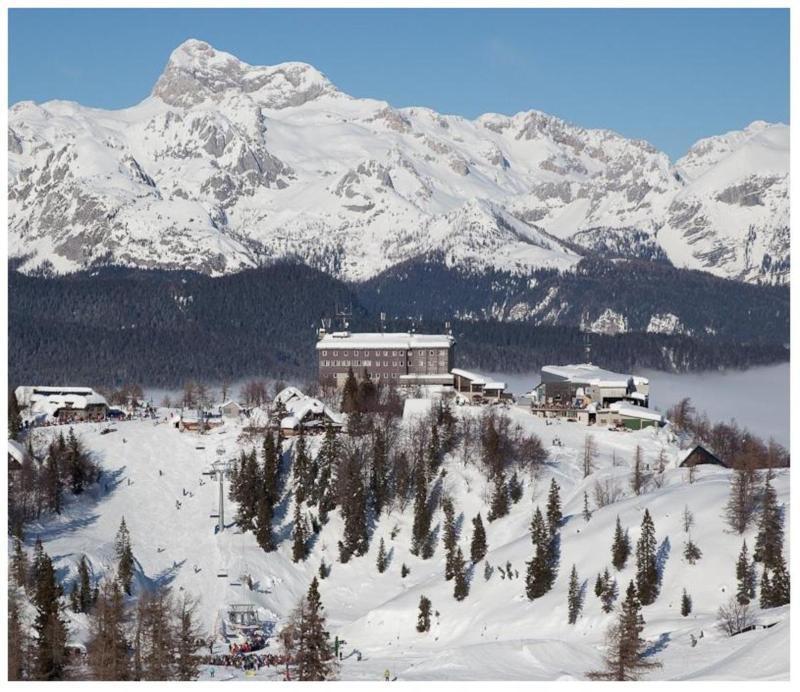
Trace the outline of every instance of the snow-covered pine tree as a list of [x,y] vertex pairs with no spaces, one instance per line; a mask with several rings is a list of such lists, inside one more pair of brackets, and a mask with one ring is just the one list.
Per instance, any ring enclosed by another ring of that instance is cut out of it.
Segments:
[[781,553],[777,559],[777,564],[768,583],[768,607],[777,607],[790,603],[790,578],[783,555]]
[[295,496],[293,521],[292,544],[292,559],[295,563],[306,560],[307,555],[307,541],[308,537],[307,532],[306,523],[301,510],[301,501]]
[[686,617],[691,613],[692,609],[692,600],[684,587],[682,594],[681,601],[681,616]]
[[15,537],[13,551],[11,558],[11,575],[16,585],[27,588],[28,584],[28,577],[29,567],[27,554],[23,548],[22,543],[19,537]]
[[419,613],[416,628],[418,632],[422,633],[430,631],[431,605],[431,601],[423,595],[421,595],[419,603]]
[[494,488],[490,505],[490,511],[486,518],[491,522],[508,514],[510,507],[507,484],[506,484],[504,471],[500,470],[494,475]]
[[294,474],[294,495],[296,503],[301,503],[311,496],[309,469],[311,462],[307,450],[306,438],[301,425],[300,432],[296,440],[294,447],[293,476]]
[[523,487],[519,479],[516,471],[514,471],[508,483],[508,492],[510,500],[514,504],[518,503],[522,497],[523,491]]
[[645,509],[640,532],[640,537],[637,543],[636,554],[637,567],[636,582],[636,588],[639,600],[642,605],[648,605],[654,602],[658,594],[659,578],[656,563],[656,554],[657,546],[653,522],[648,509]]
[[378,552],[376,565],[379,573],[384,573],[388,565],[387,558],[387,552],[386,552],[384,539],[385,538],[381,537],[379,545],[379,550]]
[[623,531],[619,516],[617,516],[615,530],[612,545],[612,565],[619,571],[624,569],[631,551],[631,545],[627,530]]
[[550,564],[548,547],[546,542],[536,543],[534,556],[532,560],[527,563],[528,566],[526,576],[526,594],[529,600],[533,600],[542,596],[549,590],[553,580],[552,569]]
[[480,513],[473,518],[473,534],[470,546],[470,558],[474,565],[484,558],[488,549],[486,535]]
[[401,566],[401,578],[405,578],[410,573],[410,569],[404,562]]
[[442,501],[442,508],[445,517],[443,531],[443,542],[445,550],[445,579],[450,581],[455,575],[455,563],[457,543],[458,538],[456,528],[455,511],[451,497],[445,497]]
[[737,590],[736,597],[739,604],[746,605],[755,597],[755,579],[754,566],[750,559],[746,541],[743,541],[736,565]]
[[734,472],[731,482],[729,499],[725,507],[724,516],[731,529],[742,535],[752,521],[755,508],[755,500],[753,486],[752,470],[738,469]]
[[584,521],[588,523],[592,517],[592,513],[589,506],[589,502],[588,493],[584,490],[584,502],[582,515],[584,519]]
[[93,592],[91,586],[89,570],[87,561],[85,555],[82,555],[78,566],[77,589],[77,598],[78,612],[84,613],[88,613],[93,604]]
[[339,443],[337,439],[335,430],[330,422],[326,422],[324,435],[322,444],[316,460],[316,464],[318,468],[317,478],[313,493],[313,502],[319,506],[319,516],[322,524],[327,523],[328,513],[334,509],[336,505],[335,495],[333,491],[333,485],[334,475],[340,454]]
[[575,624],[582,609],[582,592],[575,563],[573,564],[570,576],[567,599],[568,603],[568,624]]
[[115,540],[115,552],[118,562],[117,575],[121,585],[126,594],[131,595],[131,588],[134,564],[134,559],[129,532],[123,515]]
[[347,460],[344,469],[345,495],[348,499],[347,503],[342,509],[345,524],[344,529],[344,545],[348,554],[357,556],[364,555],[368,549],[368,536],[366,512],[366,495],[360,467],[357,459],[354,457]]
[[33,602],[36,612],[34,623],[34,679],[47,681],[64,679],[67,658],[66,647],[68,633],[66,620],[63,616],[62,589],[58,584],[52,562],[47,553],[43,553],[41,559],[34,588]]
[[773,475],[770,469],[766,475],[765,483],[761,501],[761,510],[754,552],[754,560],[761,562],[769,569],[774,570],[782,553],[784,532],[782,512],[778,504],[776,492],[771,482]]
[[548,497],[546,513],[547,525],[549,531],[552,536],[559,529],[563,516],[561,507],[560,492],[560,487],[553,478],[551,481]]
[[605,567],[602,579],[603,583],[603,590],[600,596],[602,605],[601,607],[604,613],[610,613],[613,609],[613,605],[618,595],[618,589],[616,579],[612,578],[607,567],[606,569]]
[[691,536],[685,541],[683,554],[685,559],[690,565],[694,565],[702,556],[702,551],[692,539]]
[[381,426],[375,426],[373,434],[373,439],[370,470],[370,494],[372,506],[376,516],[380,516],[388,500],[388,455],[386,434]]
[[604,590],[603,576],[598,571],[594,587],[594,591],[595,595],[599,598],[602,594]]
[[457,546],[453,560],[454,596],[457,601],[462,601],[469,595],[469,585],[464,557],[461,548]]
[[197,604],[193,599],[183,592],[174,607],[173,619],[174,623],[175,667],[175,679],[182,681],[196,680],[199,674],[200,659],[197,653],[197,644],[201,637],[202,632],[196,618]]
[[412,543],[411,550],[412,554],[420,556],[429,534],[431,518],[428,506],[428,483],[426,466],[422,459],[418,459],[414,471],[415,490],[414,509],[414,516],[412,532]]
[[586,677],[593,680],[626,681],[638,680],[642,672],[661,666],[661,663],[645,659],[645,644],[640,635],[645,623],[641,613],[641,607],[634,584],[630,582],[626,592],[626,597],[621,609],[618,621],[609,628],[606,639],[606,652],[604,658],[605,670],[589,672]]

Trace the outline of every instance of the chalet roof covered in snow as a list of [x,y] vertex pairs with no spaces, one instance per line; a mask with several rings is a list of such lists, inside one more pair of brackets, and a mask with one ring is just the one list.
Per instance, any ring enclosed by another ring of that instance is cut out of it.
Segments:
[[296,387],[292,386],[288,386],[280,391],[276,396],[274,400],[274,404],[282,403],[285,405],[292,399],[304,398],[306,395]]
[[636,405],[628,405],[623,402],[616,402],[609,405],[609,409],[629,418],[638,418],[644,420],[651,420],[660,422],[664,419],[662,414],[644,407]]
[[8,453],[20,466],[28,455],[26,448],[22,444],[15,440],[9,438],[8,443]]
[[451,371],[452,374],[463,378],[471,381],[475,385],[486,385],[486,379],[481,375],[463,369],[453,368]]
[[93,405],[107,406],[107,399],[90,388],[84,387],[19,386],[14,392],[21,407],[30,407],[32,413],[52,413],[61,408],[70,408],[81,410]]
[[649,385],[649,379],[639,376],[618,373],[606,370],[591,364],[576,364],[572,365],[550,365],[542,367],[542,379],[549,375],[550,381],[559,380],[573,383],[606,387],[625,387],[632,378],[634,385]]
[[438,348],[450,348],[455,342],[454,336],[443,334],[420,334],[400,332],[396,333],[367,333],[333,332],[326,334],[319,339],[316,346],[317,350],[341,348],[378,349],[384,348],[389,349]]

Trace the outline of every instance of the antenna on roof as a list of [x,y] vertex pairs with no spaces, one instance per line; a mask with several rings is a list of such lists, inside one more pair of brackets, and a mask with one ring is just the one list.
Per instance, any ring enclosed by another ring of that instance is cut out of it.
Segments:
[[380,312],[380,332],[383,333],[385,332],[386,312]]
[[350,318],[352,318],[352,304],[350,304],[346,307],[339,307],[338,302],[336,305],[336,318],[340,328],[343,331],[347,331],[350,323]]

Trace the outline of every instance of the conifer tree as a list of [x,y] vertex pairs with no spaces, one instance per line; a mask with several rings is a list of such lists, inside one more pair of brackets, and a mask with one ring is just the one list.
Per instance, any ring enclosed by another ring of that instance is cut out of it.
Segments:
[[440,465],[441,459],[441,451],[438,432],[438,426],[435,422],[431,428],[430,435],[426,452],[426,460],[430,474],[434,474]]
[[487,552],[487,541],[485,531],[480,513],[473,519],[473,534],[470,549],[470,558],[474,565],[484,558]]
[[197,603],[186,595],[182,594],[176,605],[174,615],[175,621],[175,679],[182,681],[196,680],[199,675],[200,658],[197,654],[197,644],[201,635],[201,630],[196,618]]
[[17,588],[10,588],[8,594],[8,627],[7,631],[8,675],[8,681],[18,681],[30,678],[27,628],[23,625],[21,601]]
[[508,492],[511,502],[515,504],[522,498],[523,488],[516,471],[514,471],[508,483]]
[[545,544],[549,539],[548,529],[541,511],[539,507],[537,506],[534,513],[530,528],[531,540],[534,545]]
[[595,595],[599,598],[602,594],[604,590],[603,576],[598,571],[594,587],[594,591]]
[[115,552],[118,560],[117,575],[121,586],[127,595],[131,595],[131,588],[134,565],[134,559],[131,546],[130,535],[123,515],[115,540]]
[[293,466],[294,478],[294,493],[296,502],[302,503],[310,496],[311,492],[309,487],[310,479],[309,469],[311,462],[308,455],[305,435],[302,426],[300,426],[300,432],[295,443],[294,452],[294,462]]
[[740,605],[747,605],[755,596],[755,580],[754,567],[750,560],[746,542],[744,540],[737,560],[736,567],[737,588],[736,599]]
[[648,605],[654,602],[658,594],[658,583],[659,579],[656,562],[656,551],[657,547],[654,526],[648,509],[646,508],[642,522],[640,537],[637,543],[636,554],[637,565],[636,586],[639,602],[643,605]]
[[630,581],[618,620],[608,630],[606,644],[606,653],[604,657],[605,669],[588,673],[589,679],[598,680],[629,681],[638,679],[642,672],[660,666],[658,662],[645,660],[645,644],[640,635],[645,623],[641,614],[641,608],[633,582]]
[[725,518],[731,529],[742,535],[752,521],[755,505],[755,501],[752,483],[752,473],[745,469],[739,469],[734,472],[732,479],[729,498],[724,511]]
[[555,534],[559,527],[563,518],[561,506],[560,493],[560,488],[553,477],[551,481],[548,497],[546,516],[548,529],[551,535]]
[[79,561],[78,574],[78,612],[84,613],[88,613],[93,603],[93,592],[91,587],[88,563],[84,554]]
[[537,543],[533,559],[529,562],[526,577],[526,594],[530,601],[543,596],[548,590],[552,582],[552,572],[549,560],[548,548],[546,543]]
[[573,564],[570,576],[567,599],[568,603],[568,624],[575,624],[582,609],[582,595],[576,565]]
[[370,493],[373,509],[376,516],[380,516],[388,500],[388,457],[386,434],[380,426],[375,428],[373,442],[370,475]]
[[385,547],[385,543],[383,537],[381,537],[379,545],[379,549],[377,557],[377,569],[379,573],[384,573],[388,565],[387,558],[387,553]]
[[756,561],[761,562],[769,569],[774,570],[782,553],[784,531],[782,513],[777,501],[777,496],[772,483],[772,474],[771,470],[767,473],[761,503],[761,510],[755,547],[753,556]]
[[343,515],[345,523],[344,530],[344,545],[348,555],[364,555],[368,549],[368,536],[366,512],[367,511],[366,496],[360,467],[356,458],[349,458],[345,466],[345,492],[349,502],[343,508]]
[[443,542],[445,550],[445,579],[450,581],[455,575],[455,563],[457,543],[457,538],[455,518],[455,512],[451,498],[445,497],[442,502],[442,506],[445,517],[443,536]]
[[11,559],[11,574],[17,586],[23,587],[27,587],[28,583],[28,575],[29,567],[27,554],[23,548],[22,543],[19,537],[15,537],[13,551]]
[[293,520],[292,547],[292,559],[295,563],[306,560],[307,555],[307,546],[306,548],[307,534],[306,523],[301,511],[301,502],[295,497],[295,503]]
[[619,571],[624,569],[631,551],[630,540],[627,531],[623,531],[619,516],[617,516],[615,531],[612,546],[612,565]]
[[428,507],[427,484],[427,476],[425,464],[420,460],[418,460],[415,469],[415,484],[414,517],[412,532],[412,543],[411,552],[415,555],[420,555],[427,540],[430,529],[431,516]]
[[353,413],[359,410],[358,384],[355,377],[353,370],[349,367],[343,390],[341,406],[342,412],[349,414]]
[[694,565],[702,556],[702,552],[699,547],[695,544],[690,536],[685,543],[683,553],[686,560],[690,565]]
[[466,567],[464,557],[461,548],[457,546],[453,560],[454,596],[457,601],[461,601],[465,599],[469,592],[469,583],[467,577]]
[[682,594],[681,601],[681,616],[686,617],[691,613],[692,609],[692,600],[684,587]]
[[762,609],[765,609],[771,607],[771,598],[772,596],[771,591],[772,587],[769,578],[769,574],[766,568],[763,568],[760,583],[760,597],[759,604]]
[[103,581],[90,620],[90,637],[87,647],[87,661],[93,680],[125,681],[130,679],[131,671],[129,649],[130,645],[125,636],[125,628],[126,614],[123,593],[118,580]]
[[47,554],[43,553],[38,572],[33,601],[36,611],[34,626],[35,637],[34,646],[35,667],[34,672],[35,678],[39,680],[64,680],[66,657],[67,626],[62,614],[62,591],[57,582],[51,559]]
[[137,680],[158,681],[175,679],[175,635],[172,619],[172,600],[168,588],[158,587],[152,591],[143,591],[137,602],[133,641],[133,666],[132,677]]
[[272,529],[273,507],[267,496],[266,491],[262,488],[258,494],[257,511],[255,518],[255,535],[258,545],[266,552],[271,552],[276,549]]
[[401,578],[405,578],[410,572],[410,570],[404,562],[401,567]]
[[618,595],[618,589],[616,579],[613,579],[610,574],[608,568],[605,568],[602,579],[603,583],[603,590],[600,596],[602,606],[601,606],[604,613],[609,613],[613,610],[613,605]]
[[339,457],[339,446],[335,430],[330,423],[326,421],[324,437],[316,462],[318,468],[317,479],[313,494],[313,502],[318,504],[320,512],[320,520],[323,524],[327,522],[327,514],[334,509],[336,505],[335,497],[333,491],[333,473]]
[[487,518],[490,522],[507,515],[510,509],[509,504],[508,490],[506,485],[504,472],[501,470],[496,473],[494,477],[494,488],[490,505],[490,511]]
[[46,507],[60,516],[63,502],[63,486],[61,476],[59,454],[55,454],[51,452],[46,459],[44,473],[44,485],[46,496]]
[[790,578],[782,552],[777,558],[777,564],[773,572],[770,585],[770,592],[769,597],[770,607],[777,607],[790,603]]
[[423,595],[421,595],[419,603],[419,611],[417,624],[416,628],[418,632],[428,632],[430,629],[431,605],[431,601]]
[[592,517],[592,513],[589,507],[588,493],[584,490],[584,503],[582,515],[584,519],[584,521],[588,523]]

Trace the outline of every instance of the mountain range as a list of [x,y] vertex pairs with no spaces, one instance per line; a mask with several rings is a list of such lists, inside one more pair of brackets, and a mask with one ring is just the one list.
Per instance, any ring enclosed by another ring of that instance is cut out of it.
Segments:
[[471,271],[496,270],[524,276],[540,269],[572,270],[585,256],[653,260],[744,282],[779,284],[789,281],[789,127],[757,121],[742,130],[700,140],[676,163],[645,141],[629,139],[611,131],[584,128],[535,110],[509,116],[489,113],[472,120],[423,108],[394,108],[383,101],[348,96],[311,65],[296,62],[254,67],[199,40],[188,40],[175,49],[149,97],[131,108],[110,111],[62,101],[16,103],[9,110],[9,250],[26,273],[69,273],[102,265],[191,270],[215,276],[263,265],[280,258],[301,262],[345,281],[366,281],[391,268],[435,253],[449,267]]

